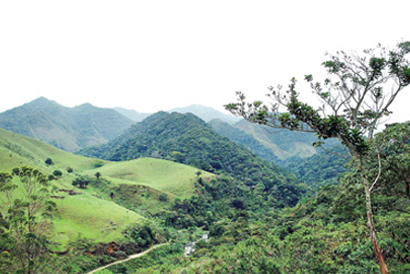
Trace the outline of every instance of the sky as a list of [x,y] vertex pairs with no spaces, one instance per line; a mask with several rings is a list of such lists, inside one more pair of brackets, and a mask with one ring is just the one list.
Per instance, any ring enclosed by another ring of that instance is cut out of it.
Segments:
[[[395,46],[398,42],[410,40],[410,27],[409,22],[410,4],[407,0],[373,1],[362,0],[328,1],[265,1],[219,0],[197,1],[193,0],[111,1],[100,0],[96,1],[0,1],[0,113],[43,96],[69,108],[85,103],[104,108],[120,107],[148,113],[196,104],[200,104],[222,110],[224,104],[236,101],[235,91],[243,91],[251,100],[264,99],[269,86],[287,85],[292,77],[302,80],[305,74],[324,73],[320,65],[325,59],[325,52],[360,50],[374,47],[379,43],[388,46]],[[410,110],[407,106],[410,98],[410,90],[406,89],[398,98],[392,109],[394,113],[392,121],[410,120]],[[300,95],[308,100],[312,97],[311,91],[302,89]]]

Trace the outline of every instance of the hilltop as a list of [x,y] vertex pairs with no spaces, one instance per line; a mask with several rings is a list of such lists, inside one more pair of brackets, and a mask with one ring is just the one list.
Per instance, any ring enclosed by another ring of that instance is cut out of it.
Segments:
[[[122,233],[129,225],[142,222],[149,216],[143,216],[147,210],[153,212],[162,208],[169,206],[169,202],[160,202],[159,197],[162,193],[172,199],[189,197],[194,191],[194,183],[198,169],[169,161],[157,159],[141,159],[124,162],[112,162],[75,155],[34,139],[0,129],[0,172],[10,172],[14,167],[30,166],[39,170],[46,175],[53,174],[54,170],[59,170],[63,173],[59,179],[50,181],[58,190],[52,195],[60,198],[51,199],[56,202],[58,210],[58,217],[54,222],[54,234],[53,239],[63,245],[58,248],[63,250],[69,242],[74,240],[80,236],[100,242],[116,241],[122,238]],[[94,181],[85,189],[74,187],[71,183],[78,176],[93,178],[98,171],[102,175],[98,184]],[[131,200],[124,204],[122,194],[125,190],[132,189],[137,190]],[[44,161],[48,158],[52,159],[54,165],[47,165]],[[202,172],[202,178],[213,177],[210,173]],[[115,199],[110,198],[110,192],[115,192]],[[70,190],[78,195],[69,195]]]
[[166,159],[192,166],[209,172],[231,176],[252,188],[258,184],[262,184],[265,192],[278,197],[276,202],[278,206],[294,205],[302,194],[295,180],[288,173],[277,166],[258,157],[245,147],[229,140],[215,132],[212,127],[199,118],[192,114],[159,112],[134,125],[123,134],[106,144],[101,145],[81,150],[79,154],[89,157],[94,157],[114,161],[120,161],[148,157]]
[[87,146],[104,143],[112,139],[117,136],[134,123],[132,120],[112,109],[97,108],[88,103],[71,108],[65,107],[43,97],[41,97],[33,101],[23,105],[4,112],[0,114],[0,127],[13,132],[40,140],[67,151],[73,152]]

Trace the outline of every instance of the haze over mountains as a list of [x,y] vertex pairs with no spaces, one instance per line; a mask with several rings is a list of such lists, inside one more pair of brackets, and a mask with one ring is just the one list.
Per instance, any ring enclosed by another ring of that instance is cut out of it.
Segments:
[[[64,252],[72,247],[86,256],[77,256],[72,264],[81,274],[109,261],[91,264],[87,262],[105,256],[111,260],[117,259],[116,254],[131,254],[147,249],[152,245],[169,241],[184,242],[190,235],[179,238],[181,234],[194,228],[208,233],[211,238],[223,237],[219,245],[235,245],[252,235],[261,236],[270,229],[267,225],[280,228],[279,234],[285,236],[289,233],[288,224],[294,219],[283,218],[278,215],[279,210],[295,206],[323,186],[336,186],[342,173],[344,163],[318,152],[310,146],[315,137],[310,134],[300,134],[289,131],[271,131],[257,125],[252,125],[242,120],[235,123],[223,120],[225,116],[208,108],[196,105],[191,113],[188,108],[181,109],[185,113],[160,111],[154,114],[139,114],[135,111],[104,109],[87,104],[72,108],[64,107],[43,97],[29,103],[0,114],[0,124],[35,138],[30,138],[0,128],[0,172],[8,172],[16,167],[31,166],[48,176],[56,191],[48,197],[56,204],[60,213],[53,223],[53,231],[50,235],[52,241],[59,244],[53,247],[53,252]],[[203,109],[213,114],[203,118],[198,116]],[[126,113],[142,120],[137,122],[118,112]],[[54,147],[58,146],[67,150],[75,148],[75,154]],[[86,182],[85,186],[77,186],[77,181]],[[48,140],[53,146],[36,139]],[[52,159],[53,165],[47,164],[47,158]],[[316,210],[315,204],[306,210]],[[90,244],[76,246],[77,242]]]
[[41,97],[31,102],[4,112],[0,114],[0,127],[10,131],[41,140],[52,145],[70,152],[77,151],[82,148],[88,146],[107,142],[122,132],[134,123],[132,120],[120,114],[116,111],[112,109],[106,109],[94,107],[90,104],[84,104],[71,108],[65,107],[53,101]]
[[[69,152],[75,152],[87,147],[106,143],[120,135],[132,125],[145,119],[153,114],[145,113],[140,113],[134,110],[129,110],[121,108],[109,109],[96,107],[88,103],[71,108],[62,106],[54,101],[41,97],[33,101],[4,112],[0,114],[0,127],[23,135],[41,140]],[[280,165],[286,165],[285,161],[294,158],[296,159],[310,157],[318,152],[310,144],[316,139],[313,134],[286,131],[282,130],[275,130],[249,123],[234,116],[222,113],[212,108],[199,105],[193,105],[188,107],[172,109],[167,112],[192,113],[211,125],[215,131],[235,142],[243,144],[259,156],[267,160]]]

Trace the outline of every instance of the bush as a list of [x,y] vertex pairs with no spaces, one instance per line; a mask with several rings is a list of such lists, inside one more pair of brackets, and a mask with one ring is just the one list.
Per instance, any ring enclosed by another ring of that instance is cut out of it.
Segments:
[[94,164],[94,168],[98,168],[104,166],[104,162],[100,160],[96,161]]
[[45,164],[48,165],[54,165],[54,164],[51,158],[47,158],[45,161]]
[[164,202],[168,201],[168,195],[164,193],[163,193],[159,195],[159,201],[163,201]]
[[53,173],[53,175],[57,177],[60,177],[64,174],[59,170],[55,170]]

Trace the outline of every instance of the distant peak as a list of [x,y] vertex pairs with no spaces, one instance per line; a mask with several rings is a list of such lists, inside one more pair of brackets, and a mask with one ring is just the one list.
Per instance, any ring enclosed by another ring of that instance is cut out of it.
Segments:
[[33,106],[46,106],[59,105],[59,104],[52,100],[50,100],[42,96],[24,105]]
[[32,101],[30,102],[50,102],[52,101],[43,96],[40,96],[42,97],[37,97],[39,98],[35,99]]

